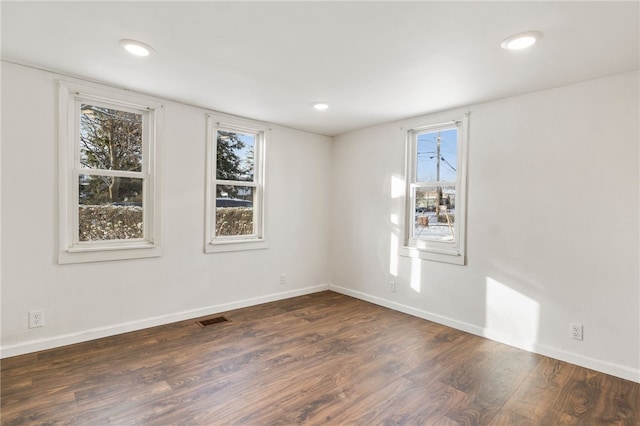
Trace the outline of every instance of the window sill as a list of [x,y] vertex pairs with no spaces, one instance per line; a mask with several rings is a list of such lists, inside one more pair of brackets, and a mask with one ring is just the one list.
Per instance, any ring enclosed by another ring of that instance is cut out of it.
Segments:
[[211,241],[205,244],[205,253],[212,253],[229,252],[253,250],[267,249],[269,246],[267,241],[263,239],[257,239],[253,240],[229,240]]
[[72,249],[59,252],[58,259],[58,264],[69,264],[107,261],[136,259],[158,257],[162,256],[163,252],[162,247],[150,245],[148,246],[133,246],[117,249],[113,247],[104,249],[94,248],[86,250],[76,249]]
[[439,251],[406,246],[399,247],[399,255],[404,257],[417,258],[424,260],[434,261],[464,266],[466,262],[465,256],[458,252],[448,252],[437,250]]

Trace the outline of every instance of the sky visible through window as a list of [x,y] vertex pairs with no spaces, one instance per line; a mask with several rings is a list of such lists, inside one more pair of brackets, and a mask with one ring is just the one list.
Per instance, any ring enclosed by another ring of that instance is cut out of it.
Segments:
[[243,143],[241,147],[235,147],[229,151],[228,155],[234,155],[240,161],[240,165],[241,169],[245,170],[253,175],[253,159],[255,143],[255,135],[249,134],[245,134],[237,132],[229,132],[236,135],[238,140]]
[[244,143],[244,147],[241,149],[236,151],[236,153],[242,160],[242,166],[248,169],[253,169],[253,160],[249,159],[254,156],[255,135],[238,134],[239,139]]
[[[418,182],[442,181],[455,182],[456,178],[457,150],[457,128],[452,128],[419,134],[417,138],[417,158],[416,177]],[[438,160],[437,151],[438,137],[440,141],[439,180],[438,177]]]

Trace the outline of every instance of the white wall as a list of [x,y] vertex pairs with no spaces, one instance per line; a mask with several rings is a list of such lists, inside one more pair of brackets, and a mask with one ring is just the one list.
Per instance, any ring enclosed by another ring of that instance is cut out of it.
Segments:
[[[401,127],[409,121],[387,124],[342,135],[333,140],[332,282],[337,290],[504,342],[640,382],[639,185],[639,73],[633,72],[438,114],[444,120],[455,118],[463,111],[470,111],[467,249],[467,267],[398,257],[396,240],[401,239],[396,218],[402,216],[403,189],[404,137]],[[584,323],[584,341],[569,340],[570,322]],[[397,281],[397,293],[389,292],[389,280]]]
[[[274,126],[268,135],[267,167],[266,226],[270,248],[246,252],[203,254],[205,162],[205,110],[165,100],[164,126],[162,137],[162,210],[164,255],[159,258],[83,264],[57,265],[56,258],[57,203],[56,136],[57,74],[2,62],[2,69],[2,341],[3,357],[134,329],[326,288],[329,281],[329,208],[328,204],[331,145],[330,138]],[[44,309],[45,328],[28,329],[28,310]],[[287,285],[279,285],[279,273],[287,274]]]
[[[203,255],[205,110],[166,100],[162,160],[164,257],[149,259],[70,265],[56,265],[56,81],[59,75],[2,62],[2,238],[1,341],[3,357],[323,289],[331,282],[333,289],[507,343],[640,382],[639,195],[638,72],[625,74],[438,114],[448,120],[458,112],[470,111],[467,267],[415,260],[396,256],[403,202],[404,122],[381,125],[331,139],[277,126],[269,133],[267,220],[269,250]],[[28,330],[28,310],[44,309],[46,326]],[[583,322],[585,338],[581,343],[568,338],[569,322]],[[279,273],[287,273],[288,285],[279,285]],[[397,281],[397,293],[389,293],[389,280]]]

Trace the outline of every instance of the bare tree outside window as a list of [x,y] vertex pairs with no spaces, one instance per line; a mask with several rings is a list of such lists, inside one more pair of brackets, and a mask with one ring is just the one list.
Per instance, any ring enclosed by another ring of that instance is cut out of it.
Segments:
[[118,110],[94,105],[82,104],[80,110],[80,144],[79,209],[79,241],[87,241],[143,238],[143,179],[103,173],[100,171],[141,172],[143,161],[143,118],[141,114]]

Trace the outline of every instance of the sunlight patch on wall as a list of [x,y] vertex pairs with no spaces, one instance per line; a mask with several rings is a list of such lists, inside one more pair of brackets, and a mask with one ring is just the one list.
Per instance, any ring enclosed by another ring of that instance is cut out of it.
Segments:
[[[393,229],[390,236],[390,248],[389,271],[392,276],[396,277],[398,276],[399,262],[399,251],[398,253],[399,244],[398,229],[400,225],[400,216],[396,213],[390,213],[390,223],[394,226],[390,227]],[[391,176],[391,198],[398,198],[404,195],[404,180],[394,176]]]
[[399,178],[392,175],[391,180],[391,197],[395,199],[404,196],[405,192],[405,184],[404,179]]
[[398,261],[399,263],[398,244],[399,244],[398,237],[395,233],[391,233],[390,240],[390,252],[389,267],[389,271],[391,275],[397,277],[398,275]]
[[538,332],[540,306],[536,301],[487,276],[486,281],[486,319],[485,336],[491,339],[507,342],[527,350],[534,350]]
[[418,293],[420,293],[421,289],[421,268],[422,260],[419,258],[411,258],[411,264],[410,287]]

